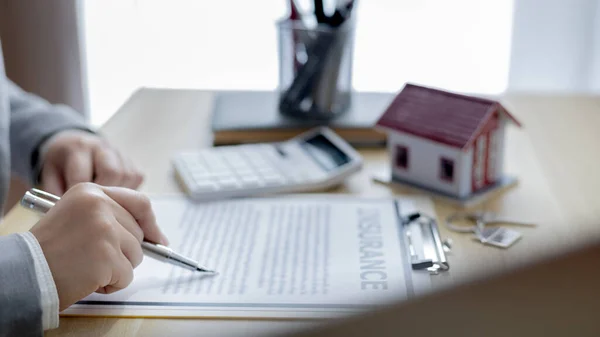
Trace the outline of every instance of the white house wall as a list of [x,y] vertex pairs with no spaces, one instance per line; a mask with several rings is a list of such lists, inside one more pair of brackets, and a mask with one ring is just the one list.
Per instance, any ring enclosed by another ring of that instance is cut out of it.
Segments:
[[479,189],[485,186],[485,166],[487,143],[487,139],[486,135],[480,135],[474,143],[473,148],[475,156],[473,172],[473,183],[475,189]]
[[496,172],[496,179],[500,179],[503,176],[504,172],[505,145],[505,137],[507,124],[509,123],[506,118],[502,118],[502,119],[497,132],[498,142],[497,146]]
[[498,167],[498,163],[499,143],[500,139],[499,138],[499,133],[500,127],[490,131],[489,139],[488,158],[488,166],[486,174],[486,179],[489,181],[493,181],[497,179]]
[[471,194],[472,188],[471,174],[472,170],[473,160],[474,153],[472,146],[468,151],[462,153],[461,157],[462,157],[460,166],[461,170],[457,173],[459,173],[459,196],[462,197],[469,196],[467,195]]
[[[400,179],[410,181],[434,189],[455,195],[459,195],[459,193],[464,187],[460,183],[465,175],[464,171],[466,168],[464,166],[466,154],[459,149],[425,139],[402,133],[389,131],[388,134],[388,149],[391,156],[390,163],[392,166],[392,174]],[[454,182],[449,182],[440,180],[440,158],[442,157],[454,160]],[[395,146],[398,145],[408,147],[408,169],[403,169],[397,168],[395,164]],[[467,172],[470,172],[470,164]]]
[[505,130],[509,122],[504,116],[500,121],[498,128],[492,132],[489,157],[488,158],[488,163],[493,165],[493,170],[488,171],[488,180],[495,180],[500,179],[503,175],[505,148]]

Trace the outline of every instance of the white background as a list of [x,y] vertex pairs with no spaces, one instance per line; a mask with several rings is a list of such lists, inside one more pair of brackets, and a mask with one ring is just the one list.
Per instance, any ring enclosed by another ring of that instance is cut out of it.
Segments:
[[[600,0],[362,0],[359,5],[354,68],[354,88],[358,90],[396,92],[407,81],[470,93],[497,94],[507,90],[567,92],[600,91]],[[83,0],[83,23],[89,92],[89,107],[92,124],[99,125],[109,118],[135,89],[141,86],[177,88],[226,89],[275,89],[277,80],[277,54],[275,22],[287,14],[286,0]]]

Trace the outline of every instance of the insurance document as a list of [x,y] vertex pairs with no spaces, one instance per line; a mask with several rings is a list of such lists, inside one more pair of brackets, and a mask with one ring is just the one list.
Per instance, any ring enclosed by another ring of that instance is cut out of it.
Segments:
[[194,203],[182,197],[155,197],[152,201],[158,222],[169,239],[174,250],[196,260],[208,268],[218,271],[218,276],[208,276],[147,257],[135,271],[134,282],[125,289],[109,295],[93,294],[66,310],[62,315],[96,315],[158,317],[257,317],[304,318],[337,316],[369,310],[392,301],[406,299],[427,291],[430,286],[428,273],[412,273],[398,215],[415,210],[410,200],[374,199],[325,195],[306,195],[275,198],[243,199],[205,203]]

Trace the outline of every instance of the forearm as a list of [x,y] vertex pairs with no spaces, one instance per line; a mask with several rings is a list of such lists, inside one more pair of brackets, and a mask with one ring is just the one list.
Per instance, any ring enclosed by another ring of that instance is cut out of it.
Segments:
[[43,335],[41,297],[35,271],[34,261],[27,244],[18,234],[0,236],[0,336],[39,336]]
[[89,130],[82,116],[66,106],[60,105],[53,105],[34,95],[27,93],[11,82],[7,81],[10,110],[10,137],[12,170],[30,182],[35,181],[38,156],[38,150],[42,143],[57,132],[68,129],[78,129]]

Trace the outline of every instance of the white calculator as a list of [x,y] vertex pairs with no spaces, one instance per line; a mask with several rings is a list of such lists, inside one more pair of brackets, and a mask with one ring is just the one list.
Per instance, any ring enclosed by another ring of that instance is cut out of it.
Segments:
[[175,174],[188,195],[197,200],[209,200],[247,196],[322,190],[335,186],[352,174],[360,170],[362,166],[362,158],[350,145],[331,130],[325,127],[318,127],[284,142],[225,146],[180,153],[173,160]]

